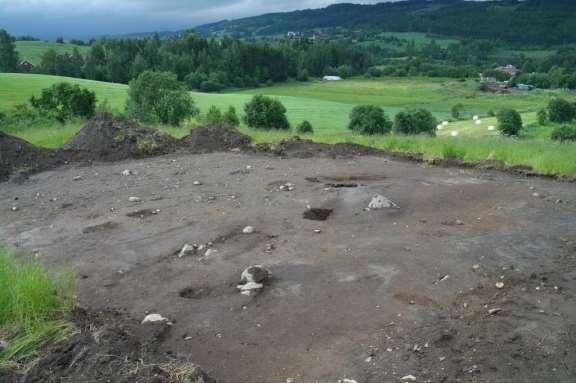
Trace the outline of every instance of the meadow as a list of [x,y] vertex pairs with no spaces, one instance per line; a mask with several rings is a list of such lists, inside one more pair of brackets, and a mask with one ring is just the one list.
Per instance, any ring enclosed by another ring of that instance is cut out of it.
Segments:
[[52,42],[40,41],[16,41],[16,49],[20,58],[25,59],[36,65],[40,64],[43,55],[49,50],[55,50],[58,54],[68,53],[72,53],[75,48],[79,50],[81,54],[85,54],[89,50],[89,46],[83,46],[71,44],[64,44]]
[[[269,87],[223,93],[207,93],[191,92],[196,104],[204,113],[213,105],[223,109],[233,105],[241,114],[244,105],[254,94],[266,94],[279,99],[286,106],[290,122],[294,126],[305,119],[311,121],[316,133],[309,138],[323,142],[353,142],[385,149],[424,154],[428,158],[458,157],[468,161],[499,160],[510,165],[528,165],[545,174],[576,174],[576,144],[560,144],[551,142],[548,138],[553,126],[540,127],[536,123],[536,112],[545,107],[551,98],[557,96],[574,99],[574,92],[537,90],[532,92],[517,92],[502,95],[478,92],[474,81],[463,82],[451,79],[409,78],[394,78],[388,77],[374,80],[354,79],[337,82],[323,82],[291,83]],[[401,109],[421,107],[428,109],[440,120],[450,120],[451,106],[461,103],[464,107],[462,120],[450,121],[447,127],[438,132],[438,138],[389,136],[383,137],[367,137],[354,134],[346,129],[350,111],[357,104],[373,104],[382,106],[390,118]],[[106,104],[106,108],[118,113],[122,112],[126,101],[128,87],[124,85],[77,79],[40,75],[2,73],[0,77],[0,110],[5,110],[17,104],[26,102],[31,96],[58,81],[77,83],[94,91],[100,103]],[[83,121],[73,121],[65,125],[43,124],[27,127],[2,127],[5,132],[19,136],[37,145],[48,147],[59,147],[82,126]],[[513,108],[522,112],[525,128],[522,135],[531,139],[507,139],[499,137],[497,131],[488,130],[488,126],[497,126],[496,119],[487,115],[502,108]],[[292,135],[284,132],[259,132],[240,126],[241,130],[250,135],[258,142],[276,142]],[[186,126],[177,128],[171,127],[158,127],[178,138],[187,134],[190,127],[195,126],[198,122],[193,120]],[[482,121],[479,125],[472,121],[472,115],[479,115]],[[456,138],[450,136],[454,130],[460,135]]]

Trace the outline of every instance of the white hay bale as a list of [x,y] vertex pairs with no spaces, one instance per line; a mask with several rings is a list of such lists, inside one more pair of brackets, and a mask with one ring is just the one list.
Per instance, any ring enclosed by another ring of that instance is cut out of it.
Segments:
[[452,137],[457,137],[459,134],[459,132],[457,131],[452,131],[451,134]]

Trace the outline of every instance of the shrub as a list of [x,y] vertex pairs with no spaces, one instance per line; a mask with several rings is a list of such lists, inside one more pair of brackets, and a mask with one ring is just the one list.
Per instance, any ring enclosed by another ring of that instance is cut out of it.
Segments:
[[569,122],[576,119],[576,106],[568,101],[564,99],[558,98],[554,98],[549,102],[548,109],[548,117],[550,121],[557,123],[562,123]]
[[305,82],[309,80],[310,75],[308,70],[307,69],[303,69],[298,72],[297,80],[303,82]]
[[286,116],[286,109],[280,101],[261,95],[254,96],[250,102],[246,103],[244,108],[245,112],[244,121],[248,127],[259,129],[271,129],[286,130],[290,129],[290,126]]
[[537,114],[537,118],[538,124],[542,126],[547,124],[548,122],[548,113],[546,109],[540,109]]
[[88,118],[92,117],[95,112],[96,104],[96,97],[95,93],[83,88],[76,84],[74,85],[64,82],[53,84],[50,88],[43,89],[39,97],[33,96],[30,100],[30,104],[39,111],[57,119],[58,121],[63,122],[74,117],[81,117]]
[[382,77],[383,73],[381,69],[377,67],[370,67],[366,73],[365,77],[370,78],[375,78]]
[[359,105],[353,109],[350,115],[350,122],[348,126],[349,129],[363,134],[373,135],[378,134],[389,134],[392,128],[392,123],[388,118],[384,112],[383,109],[377,106],[369,105]]
[[200,90],[204,92],[218,92],[224,89],[224,87],[222,84],[210,81],[203,81],[200,85]]
[[516,110],[512,109],[504,109],[499,112],[497,116],[498,124],[498,129],[502,135],[511,136],[517,136],[522,128],[523,122],[520,114]]
[[551,138],[552,140],[557,141],[563,142],[568,141],[576,141],[576,126],[569,126],[565,125],[555,129],[552,133]]
[[211,106],[204,119],[205,123],[208,124],[212,125],[221,124],[223,121],[223,116],[219,108],[215,106]]
[[406,134],[410,135],[425,134],[435,136],[438,122],[434,116],[428,110],[422,109],[414,109],[400,112],[396,115],[394,125],[394,131],[399,134]]
[[178,81],[175,74],[168,72],[145,71],[134,80],[130,81],[129,94],[129,99],[126,108],[127,112],[130,116],[146,122],[158,122],[169,125],[178,126],[186,119],[195,116],[198,112],[190,95],[183,84]]
[[236,127],[240,125],[240,120],[238,116],[237,117],[236,109],[232,106],[230,106],[223,116],[223,123],[224,123],[231,126]]
[[303,120],[296,128],[296,132],[299,134],[312,134],[313,132],[313,128],[310,122],[306,120]]
[[454,105],[451,110],[451,114],[453,118],[457,120],[461,118],[462,117],[462,113],[464,109],[464,105],[459,103],[459,104]]

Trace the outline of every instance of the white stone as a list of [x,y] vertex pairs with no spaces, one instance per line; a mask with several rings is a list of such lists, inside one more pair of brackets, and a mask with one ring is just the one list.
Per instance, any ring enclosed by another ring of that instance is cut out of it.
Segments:
[[204,255],[205,257],[209,257],[215,255],[218,251],[215,249],[207,249]]
[[497,282],[495,285],[495,287],[499,289],[503,289],[505,285],[504,284],[503,282]]
[[488,129],[488,131],[495,131],[496,130],[495,126],[489,126]]
[[396,204],[387,198],[381,195],[375,195],[372,199],[368,206],[368,209],[382,209],[387,208],[398,207]]
[[139,197],[131,196],[133,197],[129,197],[128,200],[129,202],[138,203],[136,202],[141,202],[141,199]]
[[452,131],[451,134],[452,137],[457,137],[459,134],[459,132],[457,131]]
[[197,250],[197,246],[186,244],[185,244],[181,250],[178,256],[179,258],[183,258],[185,256],[193,255],[195,254]]
[[159,314],[149,314],[143,319],[142,324],[148,323],[163,322],[168,322],[168,319]]
[[345,378],[345,379],[338,380],[338,383],[359,383],[356,380],[350,379]]
[[134,172],[128,169],[126,169],[121,172],[121,175],[126,177],[129,176],[134,175]]
[[202,185],[202,182],[198,181],[194,181],[193,184],[193,185],[198,186]]
[[417,380],[415,376],[411,375],[408,375],[403,377],[402,376],[401,381],[410,381],[415,382]]
[[254,233],[255,230],[254,227],[250,226],[246,226],[243,230],[243,234],[250,234]]

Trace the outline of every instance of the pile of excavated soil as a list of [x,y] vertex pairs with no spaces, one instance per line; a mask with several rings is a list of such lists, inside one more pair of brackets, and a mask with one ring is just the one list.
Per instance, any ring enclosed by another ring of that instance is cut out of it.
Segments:
[[247,147],[251,143],[251,138],[241,133],[233,127],[225,125],[207,125],[192,129],[189,136],[183,137],[181,141],[186,150],[195,153],[206,153],[222,151],[227,151],[233,149],[242,149]]
[[56,151],[36,147],[33,145],[19,138],[0,132],[0,182],[8,179],[11,174],[17,172],[26,173],[46,169],[56,165],[59,161]]
[[101,113],[92,118],[81,130],[64,145],[63,150],[83,152],[89,159],[111,161],[165,154],[175,151],[178,147],[178,140],[157,130],[141,126],[135,121],[105,113]]
[[294,137],[276,144],[261,144],[256,146],[257,151],[271,154],[283,157],[294,158],[310,158],[315,157],[336,158],[371,155],[374,156],[380,156],[386,153],[381,150],[356,144],[343,143],[333,144],[318,143],[310,140],[305,140],[298,137]]
[[81,329],[79,334],[64,342],[52,346],[35,365],[22,376],[18,372],[6,369],[0,371],[0,381],[7,383],[25,382],[30,383],[48,383],[71,382],[93,383],[108,382],[126,383],[130,382],[151,383],[178,383],[183,381],[198,383],[209,383],[214,382],[199,367],[159,352],[158,347],[171,330],[171,326],[165,323],[140,324],[135,321],[130,321],[116,313],[105,313],[96,318],[79,309],[76,318]]

